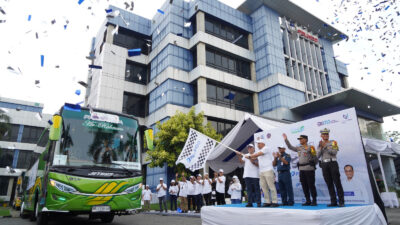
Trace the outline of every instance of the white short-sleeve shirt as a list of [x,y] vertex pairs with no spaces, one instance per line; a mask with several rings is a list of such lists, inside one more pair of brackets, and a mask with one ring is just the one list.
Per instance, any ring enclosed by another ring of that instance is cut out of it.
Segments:
[[186,182],[181,182],[180,180],[179,185],[179,196],[182,197],[187,197],[188,193],[188,184],[187,180]]
[[222,183],[219,182],[218,179],[217,177],[215,180],[216,184],[216,191],[220,193],[225,193],[225,183],[226,179],[225,176],[222,176],[218,178],[221,180],[222,180]]
[[[160,188],[157,192],[157,197],[162,197],[166,195],[166,190],[163,190],[165,189],[161,187],[161,184],[158,184],[157,187],[157,189]],[[167,186],[164,182],[163,185],[166,189],[167,187]]]
[[143,200],[145,201],[146,200],[151,200],[151,190],[150,189],[146,190],[146,189],[142,191]]
[[258,151],[262,151],[264,154],[258,157],[259,163],[259,170],[260,174],[262,172],[273,170],[273,162],[274,158],[272,153],[273,153],[272,149],[271,149],[266,146]]
[[[259,167],[258,167],[252,163],[250,159],[248,159],[243,156],[242,159],[244,162],[244,167],[243,178],[247,178],[245,177],[252,178],[259,178]],[[247,156],[250,154],[246,154]]]
[[[212,186],[211,186],[209,181],[206,180],[208,179],[204,179],[202,185],[203,183],[202,194],[209,194],[212,190]],[[211,181],[210,178],[209,180]]]

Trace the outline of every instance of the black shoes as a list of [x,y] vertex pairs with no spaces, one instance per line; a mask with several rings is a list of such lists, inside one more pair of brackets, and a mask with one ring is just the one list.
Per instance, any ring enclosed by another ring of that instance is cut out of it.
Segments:
[[269,206],[272,207],[278,207],[280,206],[276,203],[273,203]]
[[317,206],[317,202],[315,201],[314,201],[309,205],[312,206]]
[[339,203],[339,205],[337,206],[341,207],[345,207],[345,204],[343,203]]
[[310,206],[311,204],[312,203],[308,201],[304,203],[303,202],[302,206]]
[[330,203],[332,204],[328,204],[327,207],[337,207],[338,206],[337,203]]
[[264,202],[263,207],[270,207],[271,205],[271,203],[265,203]]
[[246,204],[245,208],[246,207],[253,207],[253,205],[251,204]]
[[261,204],[257,204],[257,207],[261,207]]

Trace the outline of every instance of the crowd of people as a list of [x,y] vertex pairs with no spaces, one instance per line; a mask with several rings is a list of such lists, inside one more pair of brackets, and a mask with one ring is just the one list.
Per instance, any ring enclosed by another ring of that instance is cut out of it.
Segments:
[[[254,207],[254,203],[259,207],[278,207],[277,189],[275,185],[276,175],[273,168],[276,167],[278,181],[278,185],[283,206],[294,206],[294,197],[290,169],[291,156],[286,153],[286,148],[282,145],[278,147],[278,152],[267,146],[264,139],[260,138],[254,141],[259,150],[255,152],[255,147],[252,143],[247,146],[248,154],[237,152],[238,160],[244,166],[243,178],[245,183],[247,195],[247,202],[246,207]],[[329,130],[325,128],[321,132],[321,140],[317,148],[308,144],[308,137],[305,135],[300,135],[299,139],[299,146],[293,147],[285,134],[282,135],[285,143],[289,149],[298,153],[299,159],[298,167],[299,171],[300,181],[306,201],[301,205],[306,206],[317,206],[317,194],[315,184],[315,175],[316,165],[319,163],[330,194],[331,202],[328,206],[344,206],[344,197],[343,190],[340,178],[339,168],[336,157],[339,150],[337,142],[329,139]],[[222,205],[226,204],[225,200],[226,180],[223,169],[219,169],[211,179],[208,173],[204,173],[204,178],[201,174],[187,178],[184,172],[180,174],[176,173],[175,180],[172,180],[168,189],[162,177],[156,189],[160,210],[167,212],[166,196],[168,191],[170,198],[170,211],[176,211],[178,206],[177,201],[179,199],[179,208],[182,213],[193,212],[199,213],[202,206],[215,204]],[[242,204],[242,186],[239,178],[235,175],[227,188],[227,192],[231,197],[231,204]],[[151,192],[146,184],[145,190],[142,193],[142,198],[144,202],[144,209],[148,211],[151,199]],[[261,192],[264,196],[264,204],[261,206]],[[348,164],[345,168],[350,168]]]

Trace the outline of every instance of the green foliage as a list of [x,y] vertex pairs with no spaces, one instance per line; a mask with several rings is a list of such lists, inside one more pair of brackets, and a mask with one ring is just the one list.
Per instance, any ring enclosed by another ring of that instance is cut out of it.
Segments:
[[389,131],[385,132],[385,135],[389,138],[393,139],[394,142],[398,144],[400,144],[400,132],[398,131]]
[[[167,121],[162,124],[158,121],[157,125],[158,131],[154,139],[155,149],[147,151],[148,157],[150,167],[162,167],[166,162],[169,167],[174,167],[177,159],[187,139],[190,128],[192,128],[220,142],[222,135],[217,133],[210,123],[205,126],[203,125],[204,117],[204,112],[196,114],[193,106],[187,114],[177,111],[176,114]],[[179,172],[184,171],[184,167],[182,164],[178,164],[176,170]]]
[[2,140],[2,139],[6,133],[10,130],[10,117],[7,115],[1,110],[0,111],[0,140]]

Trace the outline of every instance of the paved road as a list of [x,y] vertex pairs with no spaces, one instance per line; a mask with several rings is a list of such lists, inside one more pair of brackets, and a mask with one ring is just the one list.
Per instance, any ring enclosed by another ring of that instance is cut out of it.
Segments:
[[[116,216],[111,224],[114,225],[147,225],[147,224],[151,225],[155,224],[166,225],[194,225],[201,224],[201,218],[195,218],[190,217],[172,216],[152,215],[146,214],[136,214],[138,215],[122,216]],[[75,217],[67,217],[57,218],[57,221],[50,221],[48,225],[97,225],[104,224],[99,219],[95,220],[88,220],[88,216],[79,216]],[[28,219],[14,218],[0,218],[0,225],[36,225],[36,222],[32,222]]]

